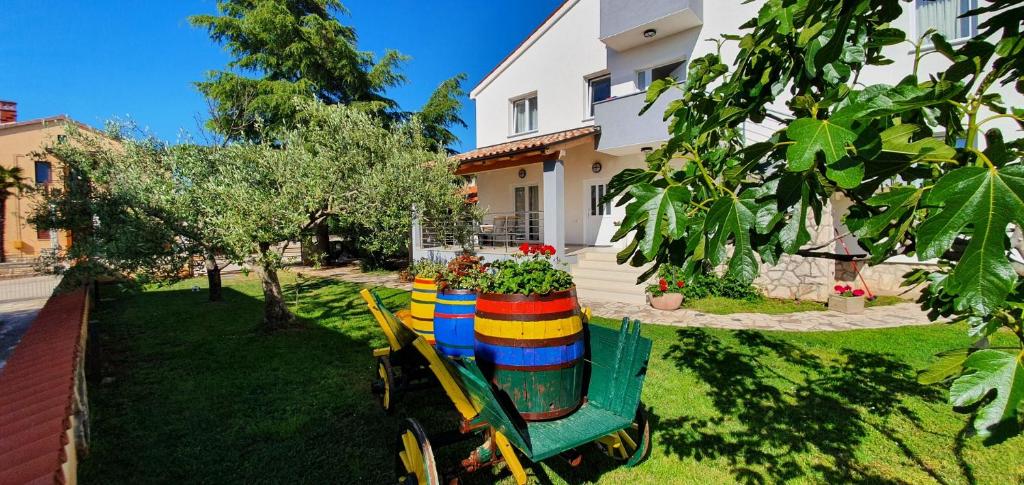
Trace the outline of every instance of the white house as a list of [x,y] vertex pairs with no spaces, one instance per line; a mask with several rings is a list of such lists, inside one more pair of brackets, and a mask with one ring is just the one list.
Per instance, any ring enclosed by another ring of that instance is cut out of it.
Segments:
[[[610,239],[623,215],[623,208],[599,202],[611,177],[624,168],[643,166],[644,152],[660,145],[669,138],[662,114],[673,95],[664,96],[643,116],[639,116],[648,84],[658,78],[685,76],[688,61],[712,51],[716,45],[706,40],[737,32],[741,24],[755,16],[762,2],[746,4],[739,0],[566,0],[472,90],[470,97],[476,102],[477,149],[455,156],[461,174],[475,177],[480,207],[488,212],[482,224],[473,228],[475,249],[491,259],[505,257],[524,241],[554,245],[570,265],[581,297],[643,302],[643,289],[634,282],[641,270],[615,264],[615,248]],[[772,268],[764,268],[758,282],[772,296],[824,299],[836,281],[850,281],[857,276],[851,264],[791,257]],[[956,20],[957,14],[976,5],[976,0],[923,0],[907,5],[897,25],[914,36],[932,26],[952,39],[970,37],[977,29],[976,19]],[[841,222],[845,204],[837,200],[817,231],[813,245],[829,244],[824,250],[862,252],[851,236],[832,241],[846,232]],[[913,50],[906,44],[890,47],[887,54],[896,64],[862,74],[864,83],[894,83],[911,71]],[[874,293],[898,293],[900,277],[913,261],[905,260],[859,270]],[[460,250],[438,235],[418,226],[414,231],[414,257],[449,257]],[[777,127],[748,125],[744,131],[748,142],[762,141]],[[921,68],[932,73],[946,67],[941,56],[928,56]],[[1021,105],[1019,95],[1010,88],[1003,94],[1009,105]],[[737,48],[731,42],[722,55],[731,60]]]

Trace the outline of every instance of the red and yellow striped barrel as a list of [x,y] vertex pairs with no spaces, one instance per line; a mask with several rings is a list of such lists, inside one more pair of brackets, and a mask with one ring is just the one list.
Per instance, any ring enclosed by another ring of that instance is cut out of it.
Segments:
[[428,341],[433,346],[435,342],[434,329],[434,318],[437,287],[434,279],[421,278],[417,277],[414,281],[410,306],[412,329],[418,334]]
[[576,410],[582,401],[585,344],[582,320],[575,290],[570,289],[543,295],[505,295],[484,293],[478,295],[474,328],[476,361],[485,374],[499,389],[507,394],[524,419],[533,421],[559,418]]

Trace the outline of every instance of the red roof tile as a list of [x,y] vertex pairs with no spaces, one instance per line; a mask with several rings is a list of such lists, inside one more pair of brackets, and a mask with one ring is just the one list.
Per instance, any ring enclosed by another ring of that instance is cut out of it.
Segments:
[[542,150],[552,145],[588,136],[596,135],[600,132],[600,128],[596,126],[589,126],[517,140],[500,144],[483,147],[454,156],[452,160],[462,163],[483,160],[500,156],[512,155],[518,153]]
[[13,352],[5,367],[0,372],[0,484],[64,483],[67,479],[61,468],[67,460],[65,450],[73,403],[75,371],[79,359],[83,357],[82,330],[87,294],[84,289],[50,298]]

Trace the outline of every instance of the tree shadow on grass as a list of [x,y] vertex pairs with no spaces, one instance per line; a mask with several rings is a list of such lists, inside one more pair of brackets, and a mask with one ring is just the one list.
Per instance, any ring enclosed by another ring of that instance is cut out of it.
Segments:
[[[681,370],[692,373],[710,386],[709,398],[718,415],[710,418],[683,417],[660,420],[660,445],[669,452],[699,460],[725,458],[729,463],[736,481],[746,483],[774,483],[807,476],[819,476],[827,483],[900,483],[891,477],[878,475],[857,460],[856,455],[859,446],[873,429],[893,441],[906,457],[939,482],[944,480],[899,439],[899,433],[884,426],[887,418],[899,417],[922,427],[921,419],[900,402],[908,396],[936,403],[943,398],[936,388],[918,385],[910,367],[883,354],[839,349],[835,357],[824,357],[761,332],[741,331],[732,334],[736,342],[725,340],[703,329],[687,328],[676,331],[680,342],[671,346],[663,356]],[[809,459],[804,455],[821,455],[826,459]]]
[[[209,305],[204,292],[166,290],[119,295],[94,313],[101,347],[100,374],[88,376],[93,418],[91,455],[82,462],[81,475],[86,483],[296,482],[319,483],[348,482],[393,483],[394,441],[401,419],[384,417],[369,388],[375,367],[371,349],[383,345],[383,337],[352,284],[328,282],[309,295],[308,309],[299,301],[300,329],[267,334],[259,331],[263,300],[229,286],[224,288],[225,304]],[[389,304],[400,305],[405,295],[381,292]]]

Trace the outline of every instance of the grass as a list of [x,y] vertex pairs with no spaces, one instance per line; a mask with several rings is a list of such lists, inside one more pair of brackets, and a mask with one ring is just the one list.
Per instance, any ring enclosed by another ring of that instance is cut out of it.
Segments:
[[[751,301],[713,296],[705,298],[684,302],[684,308],[704,313],[723,315],[725,314],[742,313],[781,314],[809,311],[827,311],[827,305],[823,303],[804,300],[789,300],[770,298],[763,298],[759,300]],[[880,296],[874,300],[866,302],[866,307],[884,306],[907,302],[908,301],[894,296]]]
[[[92,451],[80,464],[82,483],[295,483],[394,483],[394,439],[403,417],[416,417],[431,433],[453,429],[457,419],[448,400],[436,389],[404,395],[393,418],[382,414],[370,393],[370,381],[375,369],[370,349],[383,345],[383,337],[357,295],[357,285],[322,281],[307,283],[296,307],[305,328],[272,334],[258,332],[261,304],[256,279],[226,279],[225,304],[205,303],[205,293],[189,291],[194,281],[131,295],[108,291],[95,316],[101,374],[90,376]],[[642,332],[655,342],[644,392],[654,428],[654,447],[650,459],[635,469],[624,469],[589,451],[582,468],[572,469],[556,458],[530,470],[543,483],[868,483],[1016,483],[1024,479],[1024,436],[986,448],[979,439],[967,436],[968,418],[949,409],[942,386],[919,386],[913,376],[936,352],[966,344],[964,328],[939,325],[834,333],[799,333],[732,331],[647,325]],[[483,471],[469,483],[513,483],[504,471]],[[387,304],[396,309],[408,303],[407,293],[381,289]],[[453,464],[460,456],[442,453],[441,463]],[[597,319],[597,324],[616,325],[613,320]]]

